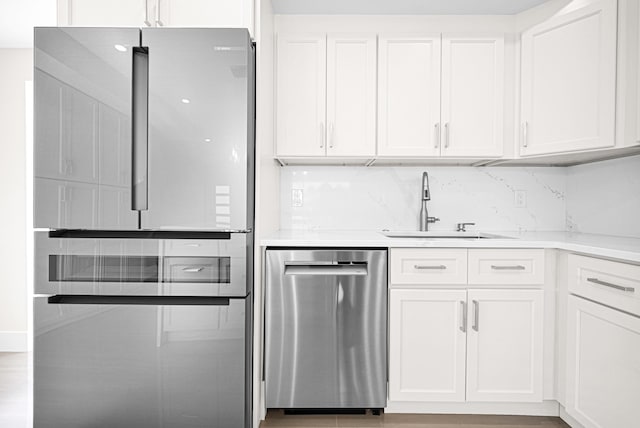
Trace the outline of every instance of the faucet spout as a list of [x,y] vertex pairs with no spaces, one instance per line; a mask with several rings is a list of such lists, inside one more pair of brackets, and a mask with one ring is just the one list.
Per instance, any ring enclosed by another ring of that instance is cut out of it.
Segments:
[[421,197],[421,204],[419,224],[419,231],[428,231],[429,223],[434,223],[439,220],[439,218],[429,217],[428,213],[427,202],[431,199],[430,196],[429,182],[428,173],[425,171],[422,176]]

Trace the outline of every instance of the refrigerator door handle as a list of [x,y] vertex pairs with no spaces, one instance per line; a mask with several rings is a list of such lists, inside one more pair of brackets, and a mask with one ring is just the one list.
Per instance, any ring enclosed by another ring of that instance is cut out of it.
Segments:
[[177,296],[137,296],[115,295],[55,295],[47,298],[48,304],[69,304],[92,305],[191,305],[203,305],[230,306],[230,298],[226,297]]
[[133,47],[133,67],[132,112],[132,210],[137,211],[143,211],[148,209],[148,49],[144,47]]

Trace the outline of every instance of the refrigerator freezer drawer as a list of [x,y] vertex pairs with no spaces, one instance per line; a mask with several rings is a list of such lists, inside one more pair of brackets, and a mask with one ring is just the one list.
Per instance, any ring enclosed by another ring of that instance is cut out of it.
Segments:
[[168,303],[159,305],[135,304],[50,304],[47,297],[36,297],[34,305],[35,323],[34,346],[34,428],[125,427],[155,428],[164,427],[250,427],[248,403],[245,396],[250,380],[246,367],[250,362],[250,343],[247,339],[245,315],[250,312],[250,299],[229,299],[229,305],[185,305]]

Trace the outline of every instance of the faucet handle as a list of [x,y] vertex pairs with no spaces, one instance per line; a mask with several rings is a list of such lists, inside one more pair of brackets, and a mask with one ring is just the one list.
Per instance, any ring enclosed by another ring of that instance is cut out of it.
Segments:
[[475,225],[475,223],[471,222],[464,222],[462,223],[457,223],[457,227],[456,231],[461,232],[466,232],[466,226],[471,225]]
[[435,217],[427,217],[427,222],[430,223],[434,223],[438,221],[440,221],[440,219]]

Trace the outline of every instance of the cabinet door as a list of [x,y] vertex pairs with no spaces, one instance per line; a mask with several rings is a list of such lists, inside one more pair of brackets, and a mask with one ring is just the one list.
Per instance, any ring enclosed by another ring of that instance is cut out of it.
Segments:
[[467,338],[467,401],[475,401],[538,402],[542,400],[543,334],[543,290],[468,290],[468,308],[469,326]]
[[503,108],[504,86],[504,40],[503,36],[491,37],[465,37],[443,36],[442,45],[442,110],[443,138],[442,156],[501,156],[503,151]]
[[328,35],[327,45],[327,156],[375,156],[376,80],[376,36],[348,36]]
[[[140,27],[144,25],[146,20],[150,25],[154,17],[150,16],[152,3],[156,0],[63,0],[58,2],[59,16],[61,16],[59,25],[85,26],[130,27]],[[149,4],[149,10],[146,9]]]
[[455,401],[460,402],[465,400],[465,316],[466,290],[422,290],[392,289],[390,293],[390,333],[389,399],[401,401]]
[[552,18],[522,34],[521,113],[522,117],[520,154],[524,156],[614,146],[616,63],[616,0],[600,0],[572,12]]
[[[156,25],[161,26],[184,27],[205,27],[228,28],[249,28],[252,32],[253,22],[253,0],[154,0],[154,5],[149,8],[155,19],[156,13],[159,21]],[[159,6],[160,10],[155,9]]]
[[441,48],[440,35],[427,35],[418,37],[399,37],[379,36],[378,125],[378,156],[440,156],[440,60]]
[[640,400],[640,319],[575,296],[569,296],[568,305],[567,394],[567,412],[587,428],[631,427],[638,425],[638,404]]
[[281,35],[277,36],[276,109],[276,143],[278,156],[325,156],[326,130],[325,114],[326,102],[326,38],[325,34],[299,35]]

